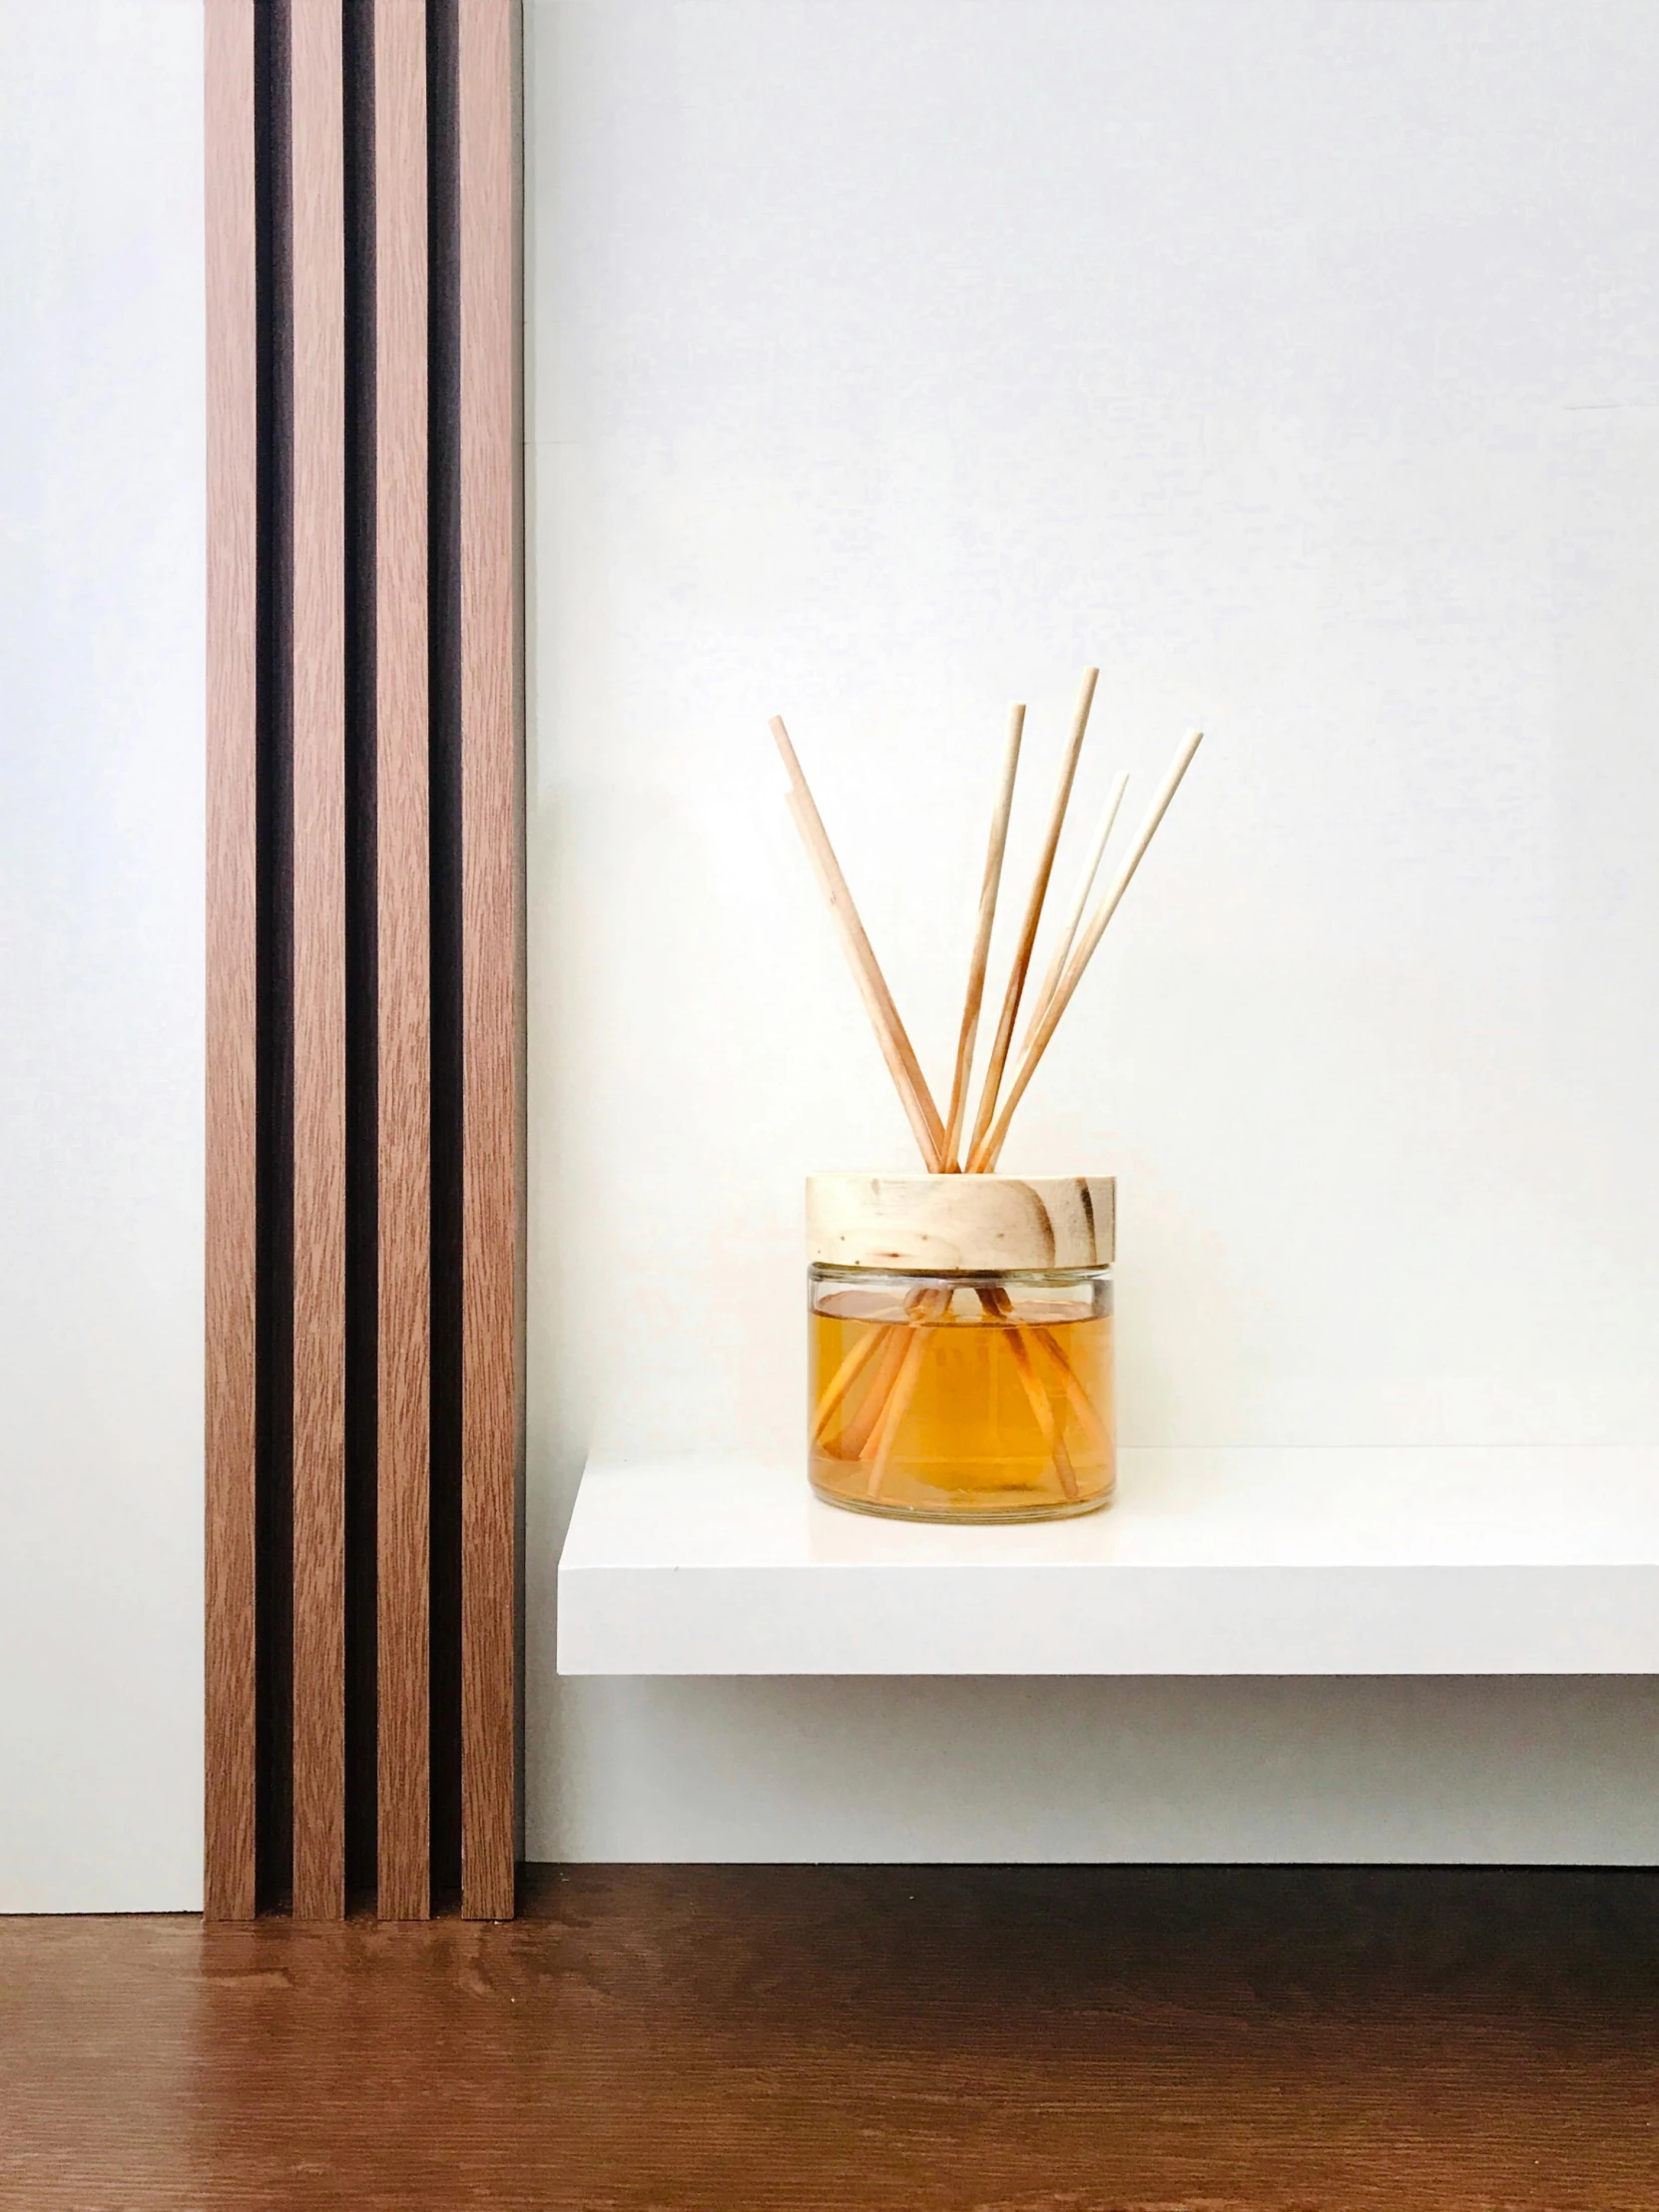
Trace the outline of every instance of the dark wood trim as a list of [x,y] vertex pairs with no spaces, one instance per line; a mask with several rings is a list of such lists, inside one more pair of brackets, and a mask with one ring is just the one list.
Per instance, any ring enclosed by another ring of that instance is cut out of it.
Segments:
[[378,1910],[384,1919],[422,1919],[429,1913],[429,1748],[430,1023],[428,735],[426,11],[423,0],[376,0],[374,61],[376,309],[376,754],[378,1108]]
[[205,1911],[214,1920],[249,1920],[255,1915],[256,1712],[257,528],[258,466],[254,0],[210,0],[205,12],[208,583],[207,598],[206,1524]]
[[290,0],[291,177],[292,177],[293,439],[293,1914],[302,1919],[338,1919],[344,1913],[344,1295],[345,1295],[345,967],[344,967],[344,299],[343,299],[343,144],[340,0]]
[[507,1918],[513,1911],[515,1799],[515,1521],[519,1448],[518,1254],[520,1120],[518,579],[519,389],[516,5],[510,0],[461,0],[459,11],[459,157],[463,1148],[462,1424],[462,1905],[468,1918]]

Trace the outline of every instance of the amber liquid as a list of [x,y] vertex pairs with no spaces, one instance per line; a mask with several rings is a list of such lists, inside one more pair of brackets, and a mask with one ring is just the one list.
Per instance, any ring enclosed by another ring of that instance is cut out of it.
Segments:
[[816,1490],[836,1503],[869,1512],[945,1520],[1037,1519],[1085,1512],[1108,1503],[1114,1484],[1111,1314],[1105,1296],[1044,1297],[1022,1302],[1017,1288],[932,1285],[902,1292],[820,1286],[812,1319],[812,1479]]

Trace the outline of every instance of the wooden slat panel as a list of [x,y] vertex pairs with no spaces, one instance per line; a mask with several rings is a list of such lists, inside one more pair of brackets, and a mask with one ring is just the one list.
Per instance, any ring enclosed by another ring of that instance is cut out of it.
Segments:
[[462,1772],[462,1906],[468,1918],[502,1918],[513,1911],[515,1818],[515,1486],[518,1449],[519,827],[517,687],[518,388],[515,5],[512,0],[459,0],[459,41],[463,1086]]
[[378,1911],[383,1919],[424,1919],[429,1911],[429,1658],[430,1097],[427,528],[427,209],[424,0],[377,0],[375,12],[376,451],[376,763],[378,1005]]
[[245,1920],[255,1913],[256,1679],[256,1545],[257,619],[257,342],[254,0],[210,0],[205,13],[208,587],[207,605],[208,703],[206,1316],[206,1636],[205,1911],[212,1920]]
[[343,174],[340,0],[291,0],[292,328],[293,327],[293,1909],[303,1919],[337,1918],[344,1914],[344,669]]

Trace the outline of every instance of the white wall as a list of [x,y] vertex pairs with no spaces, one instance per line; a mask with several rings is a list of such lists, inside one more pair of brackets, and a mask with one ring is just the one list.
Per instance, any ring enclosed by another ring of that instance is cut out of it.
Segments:
[[1122,1439],[1133,1444],[1659,1440],[1659,14],[1647,2],[1285,0],[534,0],[527,54],[531,468],[529,1850],[541,1857],[1651,1857],[1659,1826],[1659,1697],[1647,1684],[558,1683],[553,1672],[553,1566],[585,1449],[799,1448],[803,1348],[799,1188],[808,1168],[906,1166],[909,1140],[780,806],[765,718],[785,712],[927,1065],[946,1068],[1005,700],[1030,699],[1025,852],[1080,665],[1104,671],[1083,813],[1121,762],[1145,791],[1186,725],[1210,733],[1193,778],[1018,1123],[1007,1166],[1119,1172]]
[[201,0],[0,0],[0,1911],[189,1908],[201,1897],[202,1608],[203,430]]

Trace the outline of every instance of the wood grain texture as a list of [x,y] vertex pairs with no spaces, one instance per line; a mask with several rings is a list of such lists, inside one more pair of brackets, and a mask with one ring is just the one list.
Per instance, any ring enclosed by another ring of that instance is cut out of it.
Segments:
[[672,1868],[571,1870],[533,1882],[514,1925],[213,1929],[183,1920],[1,1922],[0,2203],[39,2212],[430,2207],[556,2212],[1649,2212],[1659,2201],[1659,1885],[1647,1872],[1315,1869]]
[[344,1223],[345,1223],[345,981],[344,981],[344,334],[341,21],[338,0],[290,0],[293,344],[293,1913],[301,1919],[337,1918],[344,1912]]
[[376,749],[378,1115],[377,1623],[378,1908],[382,1919],[423,1919],[429,1911],[430,1021],[428,736],[427,209],[425,0],[376,0],[374,23],[376,330]]
[[206,1478],[205,1910],[211,1920],[251,1920],[255,1911],[256,1643],[257,584],[258,470],[254,0],[209,0],[205,13],[207,436],[207,667]]
[[512,1911],[515,1804],[515,1507],[519,1436],[520,834],[517,590],[519,537],[517,96],[517,9],[512,0],[460,0],[458,30],[460,303],[461,709],[463,1130],[462,1440],[462,1908],[470,1918],[502,1918]]
[[807,1177],[807,1246],[810,1260],[830,1266],[951,1273],[1110,1267],[1115,1257],[1115,1178],[1096,1176],[1021,1178],[1006,1176],[871,1176],[831,1173]]

